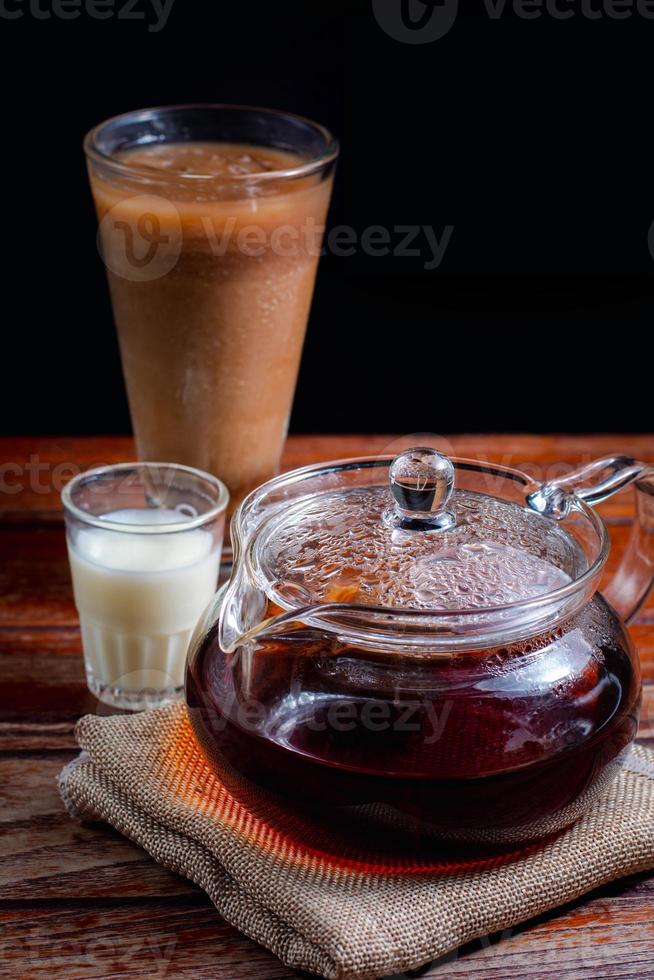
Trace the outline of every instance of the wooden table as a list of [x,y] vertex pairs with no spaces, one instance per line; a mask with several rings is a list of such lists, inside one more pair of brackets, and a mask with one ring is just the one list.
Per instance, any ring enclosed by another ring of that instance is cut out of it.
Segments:
[[[239,980],[290,978],[298,975],[221,920],[202,891],[154,863],[143,851],[106,826],[81,825],[68,819],[57,794],[54,777],[75,752],[72,729],[80,714],[104,710],[86,690],[77,620],[71,592],[59,496],[62,484],[82,467],[134,458],[129,439],[13,439],[0,439],[0,779],[2,846],[0,853],[0,975],[16,977],[179,977]],[[645,875],[612,884],[576,903],[499,936],[488,937],[426,968],[422,977],[554,977],[559,978],[654,977],[654,876]],[[654,436],[611,436],[584,437],[464,436],[442,442],[453,453],[511,464],[546,478],[562,472],[558,464],[576,464],[618,450],[654,462]],[[291,437],[285,458],[286,468],[325,459],[385,450],[393,440],[383,437]],[[644,663],[645,701],[641,731],[643,741],[654,741],[654,603],[648,603],[632,630]],[[613,539],[612,565],[622,551],[629,530],[631,497],[623,493],[601,507]]]

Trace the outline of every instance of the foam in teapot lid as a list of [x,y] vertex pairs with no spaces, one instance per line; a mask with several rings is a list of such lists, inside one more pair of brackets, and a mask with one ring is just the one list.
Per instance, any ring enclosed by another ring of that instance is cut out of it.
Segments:
[[290,608],[321,602],[352,602],[403,609],[432,610],[484,609],[544,595],[568,584],[588,568],[585,556],[575,541],[560,527],[515,503],[467,490],[454,490],[448,504],[455,523],[446,530],[414,531],[391,526],[383,519],[390,500],[387,487],[367,487],[324,493],[299,500],[287,507],[269,523],[256,549],[255,561],[270,598]]

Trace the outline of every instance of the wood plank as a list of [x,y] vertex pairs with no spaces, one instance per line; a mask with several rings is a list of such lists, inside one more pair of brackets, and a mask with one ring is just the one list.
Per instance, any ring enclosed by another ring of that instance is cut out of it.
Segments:
[[[409,436],[375,435],[291,435],[287,441],[282,468],[289,469],[315,462],[354,456],[397,451],[419,441],[428,441],[450,454],[508,465],[527,472],[537,480],[551,479],[602,456],[621,452],[654,463],[654,435],[613,434],[605,435],[461,435],[428,437],[423,432]],[[132,440],[126,437],[78,438],[0,437],[0,521],[61,520],[59,495],[65,482],[81,470],[94,466],[133,459],[135,454]],[[616,513],[627,513],[622,504]]]
[[62,768],[77,752],[68,751],[30,758],[0,758],[0,833],[2,840],[0,859],[0,901],[39,901],[75,896],[75,900],[108,898],[161,897],[193,894],[199,891],[195,886],[158,865],[139,847],[103,823],[81,823],[70,818],[63,805],[57,789],[57,777]]
[[61,625],[76,626],[78,621],[74,603],[63,528],[57,527],[39,526],[31,529],[8,527],[0,528],[0,553],[2,557],[0,564],[0,625],[11,626]]
[[[53,973],[63,977],[150,977],[154,975],[206,977],[222,980],[291,980],[300,976],[225,923],[201,892],[194,896],[174,895],[169,899],[125,899],[118,905],[89,900],[48,904],[7,903],[0,907],[1,923],[0,958],[9,975],[38,977]],[[558,978],[572,980],[636,976],[651,977],[651,953],[654,943],[651,903],[654,898],[654,881],[630,878],[593,894],[591,898],[505,932],[486,937],[453,952],[420,972],[420,977],[464,977],[476,980],[515,978]]]
[[283,966],[273,955],[238,932],[220,918],[207,898],[199,893],[196,899],[180,896],[144,903],[126,900],[118,906],[90,902],[70,903],[59,902],[45,906],[20,904],[0,911],[0,976],[23,978],[60,977],[64,980],[94,978],[144,978],[161,977],[200,980],[291,980],[300,976]]
[[433,963],[420,977],[427,978],[464,977],[468,980],[523,978],[561,978],[565,980],[652,976],[651,954],[654,947],[654,922],[652,918],[652,903],[654,899],[654,876],[641,876],[614,883],[577,902],[527,923],[472,943]]
[[[60,749],[74,746],[72,735],[75,722],[84,713],[99,713],[103,708],[87,688],[78,636],[69,654],[58,654],[55,659],[49,652],[22,651],[5,647],[0,653],[0,751]],[[3,647],[6,639],[5,635],[0,635]]]

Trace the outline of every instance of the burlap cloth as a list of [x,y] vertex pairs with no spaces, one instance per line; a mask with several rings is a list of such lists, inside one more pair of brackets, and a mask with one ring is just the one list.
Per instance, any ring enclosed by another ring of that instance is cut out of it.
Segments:
[[570,829],[539,847],[503,855],[382,862],[364,853],[337,854],[326,837],[323,843],[286,833],[273,809],[257,813],[237,802],[208,767],[192,735],[184,705],[173,705],[135,716],[83,717],[76,728],[82,754],[62,771],[59,788],[70,813],[81,818],[105,820],[147,850],[156,861],[202,886],[224,919],[272,951],[290,967],[341,980],[369,980],[418,967],[473,939],[502,930],[572,899],[604,883],[654,866],[654,752],[634,747],[614,783],[593,809]]

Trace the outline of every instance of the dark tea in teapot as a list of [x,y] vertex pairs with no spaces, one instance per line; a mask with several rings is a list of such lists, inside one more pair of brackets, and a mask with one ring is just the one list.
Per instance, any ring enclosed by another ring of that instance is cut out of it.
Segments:
[[210,633],[195,658],[187,678],[187,698],[192,723],[206,752],[229,777],[230,772],[283,796],[290,805],[311,808],[375,807],[381,821],[404,818],[415,831],[451,839],[496,842],[529,839],[570,824],[615,774],[622,752],[636,735],[640,689],[639,676],[631,644],[602,599],[597,597],[571,624],[521,644],[462,653],[435,668],[430,658],[390,657],[309,635],[302,625],[279,641],[272,638],[248,652],[223,653],[215,630]]

